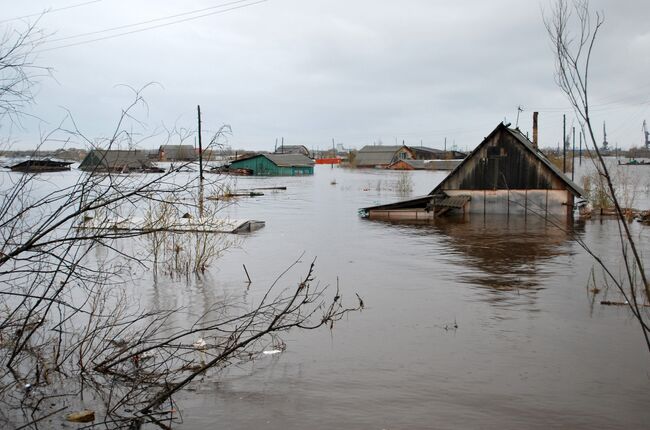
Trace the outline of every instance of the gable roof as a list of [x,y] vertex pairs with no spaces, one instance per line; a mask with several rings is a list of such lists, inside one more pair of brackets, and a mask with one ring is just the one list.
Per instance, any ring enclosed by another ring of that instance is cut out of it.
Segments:
[[306,155],[310,153],[307,147],[303,145],[284,145],[284,144],[277,147],[274,152],[276,154],[282,154],[301,153]]
[[243,157],[233,161],[233,163],[258,157],[264,157],[279,167],[307,166],[313,166],[314,161],[302,154],[256,154],[248,156]]
[[464,167],[492,138],[495,135],[502,132],[510,135],[529,152],[535,156],[540,161],[558,178],[565,183],[568,189],[575,195],[581,197],[585,194],[584,190],[572,181],[542,153],[539,149],[534,147],[531,141],[517,129],[511,129],[502,123],[500,123],[458,166],[428,194],[433,195],[445,186],[444,185]]
[[380,145],[367,145],[357,152],[355,161],[356,165],[361,166],[389,165],[393,160],[395,155],[400,149],[405,148],[410,151],[410,149],[404,145],[392,145],[388,146]]

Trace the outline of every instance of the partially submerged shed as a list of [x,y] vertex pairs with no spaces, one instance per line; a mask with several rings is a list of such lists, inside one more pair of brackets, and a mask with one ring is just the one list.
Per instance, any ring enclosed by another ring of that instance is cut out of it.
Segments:
[[257,154],[240,158],[231,162],[229,166],[229,170],[238,171],[243,170],[250,171],[250,175],[261,176],[294,176],[313,175],[313,169],[314,161],[311,159],[301,154]]
[[364,216],[372,218],[395,219],[414,219],[421,220],[430,219],[455,209],[466,213],[499,214],[522,214],[535,213],[544,216],[553,215],[572,214],[576,198],[582,197],[584,192],[544,156],[542,152],[517,129],[512,129],[501,123],[490,133],[476,149],[437,186],[428,195],[396,203],[365,208],[361,209]]

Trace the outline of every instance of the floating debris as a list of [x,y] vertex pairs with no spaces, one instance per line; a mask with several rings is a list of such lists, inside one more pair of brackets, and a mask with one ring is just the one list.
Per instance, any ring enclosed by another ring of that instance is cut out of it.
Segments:
[[72,422],[84,423],[91,422],[95,420],[95,412],[91,410],[84,410],[76,412],[67,415],[65,420]]
[[164,223],[152,223],[140,217],[118,217],[102,219],[92,218],[79,223],[75,228],[84,229],[126,231],[134,231],[144,233],[152,233],[158,231],[162,231],[182,233],[200,232],[213,233],[230,233],[235,234],[255,231],[265,226],[265,222],[256,220],[243,220],[208,218],[193,218],[188,213],[181,218]]

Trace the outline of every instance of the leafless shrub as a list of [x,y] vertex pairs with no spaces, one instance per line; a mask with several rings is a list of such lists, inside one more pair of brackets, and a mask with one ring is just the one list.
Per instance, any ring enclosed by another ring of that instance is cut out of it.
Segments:
[[620,195],[609,168],[599,149],[592,124],[590,113],[589,92],[589,75],[591,63],[591,55],[596,41],[596,37],[604,22],[603,14],[599,12],[591,13],[588,0],[557,0],[550,14],[544,20],[548,34],[553,46],[556,63],[556,82],[569,100],[580,123],[592,161],[598,176],[605,184],[606,193],[611,202],[617,217],[620,241],[620,255],[623,270],[613,270],[577,236],[576,241],[592,256],[603,271],[607,280],[611,282],[629,305],[630,310],[638,322],[643,334],[646,345],[650,351],[650,328],[647,311],[643,306],[643,293],[646,301],[650,299],[650,288],[641,256],[627,222],[624,207],[620,203]]
[[396,182],[396,189],[399,194],[405,196],[409,195],[413,190],[413,182],[411,176],[409,172],[404,171],[399,173],[398,178]]
[[[172,395],[199,376],[223,368],[232,363],[254,360],[267,345],[281,346],[279,335],[291,329],[312,329],[324,326],[332,327],[345,313],[362,308],[360,302],[344,308],[340,293],[326,300],[324,288],[313,284],[313,264],[299,285],[280,290],[280,277],[251,311],[235,303],[214,303],[204,315],[192,316],[185,309],[141,310],[128,288],[134,275],[148,267],[138,250],[133,249],[136,237],[156,238],[150,243],[155,262],[169,272],[186,274],[205,271],[228,243],[220,242],[222,235],[170,233],[167,223],[187,212],[198,220],[216,215],[216,206],[202,204],[204,191],[220,187],[216,174],[204,180],[182,174],[180,168],[164,173],[123,175],[97,169],[81,174],[73,184],[54,187],[47,193],[40,192],[42,177],[25,173],[12,183],[4,182],[0,188],[0,367],[0,427],[36,426],[39,421],[60,413],[90,407],[96,412],[94,426],[139,428],[142,423],[154,423],[164,428],[175,420]],[[103,141],[106,148],[126,147],[136,140],[131,136],[140,124],[136,111],[145,105],[140,91],[133,91],[133,101],[120,115],[114,133]],[[60,130],[74,140],[95,144],[83,135],[70,117],[70,126]],[[139,217],[151,228],[128,229],[128,224]],[[178,319],[188,323],[176,327],[172,322]]]
[[586,194],[586,198],[592,205],[596,209],[612,209],[612,201],[608,194],[605,181],[602,176],[595,171],[592,172],[582,177],[582,186]]
[[17,119],[25,106],[33,101],[33,91],[39,78],[50,73],[52,69],[38,65],[35,61],[36,56],[34,50],[44,42],[46,35],[37,25],[37,21],[31,24],[25,24],[17,28],[7,28],[0,37],[0,121],[7,117],[13,120]]

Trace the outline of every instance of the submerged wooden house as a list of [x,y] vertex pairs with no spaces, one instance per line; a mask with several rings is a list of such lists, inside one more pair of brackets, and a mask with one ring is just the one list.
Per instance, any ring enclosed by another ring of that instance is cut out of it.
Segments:
[[228,169],[234,171],[248,171],[250,175],[259,176],[294,176],[313,175],[314,169],[314,161],[302,154],[256,154],[249,156],[240,158],[231,162]]
[[93,149],[84,159],[79,166],[80,170],[92,172],[100,172],[104,173],[108,172],[119,173],[140,172],[149,171],[154,167],[149,159],[146,151],[138,150],[115,150]]
[[11,171],[15,171],[27,173],[56,172],[72,170],[70,166],[74,162],[52,160],[50,159],[31,159],[16,164],[9,167]]
[[572,215],[576,199],[584,196],[584,191],[574,183],[544,156],[537,146],[517,129],[512,129],[501,123],[479,144],[477,148],[440,183],[428,195],[400,202],[361,209],[362,216],[378,219],[405,220],[428,220],[451,211],[460,211],[464,213],[522,215],[533,213],[543,216],[554,215]]

